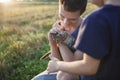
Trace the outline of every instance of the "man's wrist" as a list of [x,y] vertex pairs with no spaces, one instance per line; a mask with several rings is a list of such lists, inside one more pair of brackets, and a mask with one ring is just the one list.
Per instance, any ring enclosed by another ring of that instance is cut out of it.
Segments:
[[61,70],[60,69],[61,61],[57,61],[57,71]]

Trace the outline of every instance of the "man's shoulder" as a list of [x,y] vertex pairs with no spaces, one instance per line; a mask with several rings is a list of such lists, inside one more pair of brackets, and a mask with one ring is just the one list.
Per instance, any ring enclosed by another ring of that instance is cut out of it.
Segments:
[[103,12],[105,11],[103,11],[100,9],[101,10],[97,10],[91,13],[86,16],[83,24],[90,23],[88,24],[93,24],[101,22],[99,23],[105,23],[107,19],[107,15]]

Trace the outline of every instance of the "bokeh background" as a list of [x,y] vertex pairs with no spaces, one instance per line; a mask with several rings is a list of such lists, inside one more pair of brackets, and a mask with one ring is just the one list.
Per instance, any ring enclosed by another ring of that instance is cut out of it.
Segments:
[[[40,57],[44,54],[48,52],[50,49],[47,37],[47,34],[50,29],[55,21],[58,20],[58,0],[0,0],[0,80],[29,80],[36,75],[41,72],[45,70],[48,62],[50,60],[46,60],[40,61]],[[85,12],[82,16],[84,17],[92,12],[98,8],[94,5],[90,3],[88,3],[87,8]]]

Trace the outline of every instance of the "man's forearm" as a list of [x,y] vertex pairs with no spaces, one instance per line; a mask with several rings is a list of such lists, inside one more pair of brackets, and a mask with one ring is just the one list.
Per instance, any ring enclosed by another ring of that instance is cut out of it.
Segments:
[[64,61],[71,61],[76,60],[74,58],[74,54],[66,45],[62,44],[60,44],[59,47],[61,55]]
[[51,47],[51,54],[50,55],[57,58],[57,59],[61,60],[61,56],[59,50],[59,48],[57,47]]
[[58,66],[58,70],[70,73],[82,75],[91,75],[96,73],[99,66],[100,61],[89,56],[86,56],[86,54],[83,60],[82,60],[70,62],[65,62],[59,61],[57,62]]
[[74,52],[69,49],[68,46],[64,45],[65,44],[60,44],[59,47],[61,55],[64,61],[68,61],[81,60],[83,56],[83,53],[81,52],[82,53],[78,52]]

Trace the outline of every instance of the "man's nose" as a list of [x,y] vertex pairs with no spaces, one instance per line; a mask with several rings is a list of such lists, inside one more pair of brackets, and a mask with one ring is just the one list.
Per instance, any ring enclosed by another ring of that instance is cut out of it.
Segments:
[[64,30],[69,31],[70,29],[70,23],[68,19],[66,18],[64,18],[63,23],[64,27],[63,25]]
[[65,19],[63,21],[64,25],[69,25],[69,22],[67,18],[63,18]]

